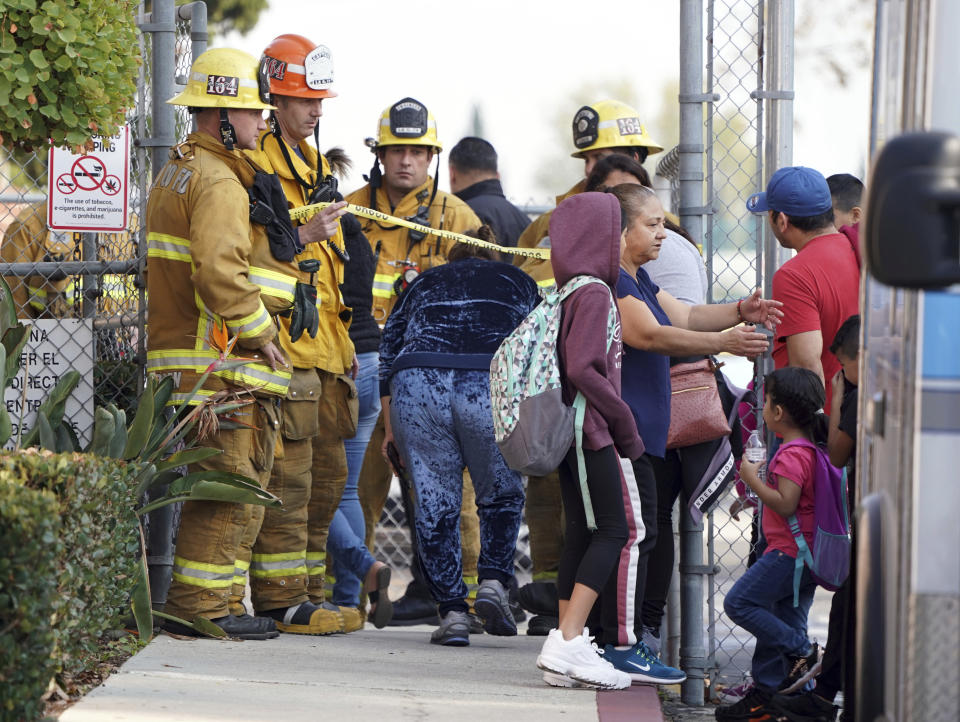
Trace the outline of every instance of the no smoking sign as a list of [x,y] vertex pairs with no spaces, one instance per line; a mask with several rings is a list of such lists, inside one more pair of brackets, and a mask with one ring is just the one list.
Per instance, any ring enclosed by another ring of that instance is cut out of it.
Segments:
[[51,229],[70,231],[122,231],[127,228],[128,216],[129,127],[124,126],[117,135],[107,138],[94,136],[93,148],[88,154],[78,155],[61,148],[51,149],[49,156],[48,224]]

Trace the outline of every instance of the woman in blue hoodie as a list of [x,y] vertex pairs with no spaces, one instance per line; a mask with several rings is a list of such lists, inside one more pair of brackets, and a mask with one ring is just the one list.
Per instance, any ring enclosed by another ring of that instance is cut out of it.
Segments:
[[[601,590],[607,589],[603,604],[616,604],[614,569],[629,535],[622,494],[620,457],[639,459],[645,451],[629,406],[620,398],[621,330],[613,294],[619,272],[623,225],[620,207],[616,197],[605,193],[582,193],[564,200],[553,212],[550,224],[553,272],[559,287],[580,274],[599,278],[604,284],[591,283],[574,291],[563,303],[561,327],[557,345],[565,402],[571,405],[578,391],[587,399],[582,446],[587,484],[597,529],[589,530],[577,467],[577,450],[572,448],[558,469],[566,519],[565,545],[558,574],[559,626],[548,634],[537,661],[547,683],[555,686],[621,689],[630,686],[631,678],[604,660],[584,628],[587,617]],[[607,320],[612,307],[617,316],[615,339],[607,348]]]

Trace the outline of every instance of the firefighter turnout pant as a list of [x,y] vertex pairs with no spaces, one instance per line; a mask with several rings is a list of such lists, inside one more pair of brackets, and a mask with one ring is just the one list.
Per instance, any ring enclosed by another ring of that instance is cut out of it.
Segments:
[[234,589],[234,602],[243,598],[243,568],[248,564],[253,607],[258,612],[295,606],[308,600],[309,569],[312,562],[308,553],[308,515],[311,501],[324,493],[324,481],[314,474],[318,438],[326,435],[329,418],[323,398],[334,375],[318,369],[294,369],[289,392],[281,404],[283,455],[275,462],[270,482],[272,491],[284,502],[282,508],[266,510],[258,533],[253,533],[253,524],[247,531],[244,545],[236,565],[238,575]]
[[558,472],[554,471],[545,476],[528,476],[525,506],[525,514],[528,527],[533,581],[556,581],[563,547],[564,519]]
[[312,473],[313,489],[308,506],[306,559],[308,574],[308,593],[310,601],[321,605],[325,600],[325,587],[327,565],[326,546],[330,525],[340,502],[347,478],[347,461],[343,440],[356,434],[357,412],[350,407],[357,407],[356,387],[346,377],[321,372],[323,391],[319,406],[319,430],[313,441]]
[[[392,473],[381,452],[385,431],[382,411],[378,418],[364,456],[358,483],[358,493],[365,520],[367,549],[373,550],[375,539],[374,530],[382,515],[389,491]],[[460,521],[463,579],[469,591],[468,598],[472,605],[478,586],[477,567],[480,550],[480,536],[478,514],[473,486],[468,472],[464,469]]]
[[[197,617],[214,619],[228,615],[228,604],[235,575],[235,565],[242,537],[251,520],[252,511],[263,507],[210,501],[187,501],[183,506],[176,545],[172,579],[165,607],[166,612],[189,621]],[[189,472],[208,470],[237,472],[257,481],[267,489],[273,463],[279,425],[278,398],[265,396],[237,413],[238,419],[254,428],[243,426],[233,429],[221,429],[216,435],[202,441],[197,445],[219,449],[222,453],[189,466]]]

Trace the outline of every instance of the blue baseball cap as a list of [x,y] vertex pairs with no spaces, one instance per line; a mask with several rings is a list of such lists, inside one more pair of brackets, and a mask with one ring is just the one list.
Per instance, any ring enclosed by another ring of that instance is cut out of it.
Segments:
[[794,217],[809,217],[821,215],[832,208],[832,197],[825,177],[815,169],[801,166],[783,167],[776,171],[769,181],[765,192],[756,193],[749,198],[746,203],[747,210],[752,213],[762,213],[771,210],[778,211]]

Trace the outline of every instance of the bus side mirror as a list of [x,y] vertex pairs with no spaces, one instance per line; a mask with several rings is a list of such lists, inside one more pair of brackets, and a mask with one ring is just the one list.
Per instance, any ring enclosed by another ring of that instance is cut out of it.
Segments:
[[960,137],[945,133],[927,132],[905,134],[892,139],[882,148],[874,165],[869,184],[866,210],[864,251],[868,270],[878,280],[887,285],[914,288],[937,288],[960,282]]

